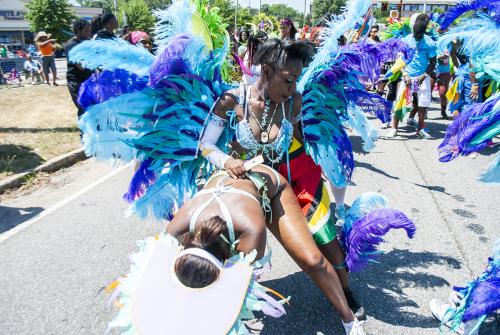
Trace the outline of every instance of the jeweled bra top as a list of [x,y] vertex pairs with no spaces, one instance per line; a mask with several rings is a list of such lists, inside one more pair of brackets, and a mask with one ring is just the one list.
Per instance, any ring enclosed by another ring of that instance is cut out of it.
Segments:
[[276,138],[271,143],[261,143],[257,141],[253,133],[248,120],[250,97],[248,93],[251,88],[251,86],[246,87],[241,84],[239,103],[244,112],[244,119],[235,125],[235,131],[238,142],[242,148],[246,150],[248,155],[252,158],[262,153],[269,162],[273,164],[281,162],[283,155],[288,149],[293,137],[293,124],[286,118],[285,113],[284,103],[282,103],[282,111],[283,115],[280,129]]

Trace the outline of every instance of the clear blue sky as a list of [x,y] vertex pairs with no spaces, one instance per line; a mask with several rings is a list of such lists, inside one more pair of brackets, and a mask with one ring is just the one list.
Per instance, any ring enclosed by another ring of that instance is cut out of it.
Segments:
[[[261,0],[262,5],[263,4],[285,4],[289,6],[294,8],[302,13],[303,13],[304,9],[304,0]],[[244,7],[250,6],[256,8],[260,7],[259,6],[259,0],[238,0],[240,5]],[[312,2],[312,0],[306,0],[307,4],[307,12],[309,12],[309,7]],[[235,1],[237,0],[232,0]]]

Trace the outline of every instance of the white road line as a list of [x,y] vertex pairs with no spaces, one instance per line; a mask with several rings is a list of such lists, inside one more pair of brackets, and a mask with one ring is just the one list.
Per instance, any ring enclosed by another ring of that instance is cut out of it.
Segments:
[[61,208],[77,198],[91,190],[93,188],[113,177],[128,168],[132,163],[127,164],[119,167],[114,170],[108,174],[104,176],[80,190],[73,194],[67,198],[62,200],[51,207],[50,207],[31,219],[20,224],[9,230],[5,232],[0,234],[0,243],[1,243],[37,222],[51,213]]

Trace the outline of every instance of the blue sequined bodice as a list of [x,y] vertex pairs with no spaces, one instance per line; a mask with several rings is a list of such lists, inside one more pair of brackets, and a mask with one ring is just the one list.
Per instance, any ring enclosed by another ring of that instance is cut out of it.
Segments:
[[267,160],[274,164],[275,163],[279,163],[282,159],[283,155],[288,149],[293,137],[293,124],[285,118],[284,111],[284,107],[282,104],[283,116],[280,129],[276,138],[271,143],[259,143],[256,139],[253,133],[247,118],[247,111],[249,107],[249,99],[241,98],[240,96],[240,103],[244,111],[244,119],[235,125],[235,131],[237,140],[241,147],[246,150],[248,155],[253,158],[259,154],[263,154]]

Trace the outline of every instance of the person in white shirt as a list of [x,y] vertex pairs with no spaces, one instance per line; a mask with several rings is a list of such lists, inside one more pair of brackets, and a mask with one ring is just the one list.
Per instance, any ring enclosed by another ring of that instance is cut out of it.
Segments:
[[[42,81],[43,76],[42,67],[40,63],[36,60],[31,57],[31,55],[27,55],[26,60],[24,64],[24,69],[27,74],[27,75],[31,75],[31,78],[32,84],[39,83]],[[35,83],[35,79],[36,77],[36,81]]]

